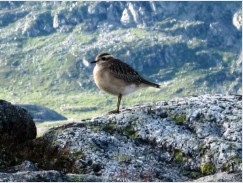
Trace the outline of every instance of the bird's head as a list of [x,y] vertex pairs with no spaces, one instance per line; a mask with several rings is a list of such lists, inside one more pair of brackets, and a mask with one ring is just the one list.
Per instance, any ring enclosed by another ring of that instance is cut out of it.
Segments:
[[96,61],[89,62],[92,63],[103,63],[109,61],[110,59],[114,59],[115,57],[112,55],[108,53],[100,53],[99,56],[98,54],[95,60]]

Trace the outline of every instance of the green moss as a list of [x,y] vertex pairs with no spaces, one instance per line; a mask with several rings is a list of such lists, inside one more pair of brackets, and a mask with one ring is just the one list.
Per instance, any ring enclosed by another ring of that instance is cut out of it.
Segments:
[[117,129],[117,124],[111,121],[109,123],[104,125],[102,129],[103,130],[111,134],[114,134],[116,130],[117,131],[116,127]]
[[138,134],[139,133],[135,131],[134,126],[135,125],[130,125],[128,126],[122,127],[122,131],[123,135],[129,136],[130,138],[135,139],[137,138]]
[[195,171],[193,171],[189,170],[191,171],[186,170],[182,170],[180,173],[185,176],[189,177],[190,178],[198,178],[203,176],[202,173]]
[[240,165],[242,163],[242,159],[238,157],[232,157],[224,164],[223,165],[223,169],[222,167],[223,171],[232,171],[230,170],[234,167],[231,166],[235,164]]
[[151,105],[149,108],[148,106],[148,114],[155,114],[154,110],[153,112]]
[[126,161],[130,159],[131,159],[131,157],[127,155],[117,155],[119,156],[115,156],[111,157],[111,159],[121,161]]
[[175,158],[178,163],[182,163],[183,162],[183,158],[180,152],[175,152]]
[[202,151],[203,150],[203,146],[201,145],[198,146],[199,151]]
[[188,158],[185,156],[184,157],[181,151],[182,150],[176,149],[174,154],[176,162],[179,163],[183,163],[183,161],[187,161]]
[[206,163],[202,165],[201,164],[200,169],[202,174],[204,175],[208,175],[214,172],[215,170],[215,168],[213,164],[211,163]]
[[186,114],[180,114],[180,115],[176,113],[177,114],[173,114],[173,115],[169,117],[174,121],[175,121],[175,123],[179,125],[183,125],[185,122],[186,118]]
[[189,174],[189,177],[194,178],[198,178],[202,176],[203,175],[199,172],[193,171]]

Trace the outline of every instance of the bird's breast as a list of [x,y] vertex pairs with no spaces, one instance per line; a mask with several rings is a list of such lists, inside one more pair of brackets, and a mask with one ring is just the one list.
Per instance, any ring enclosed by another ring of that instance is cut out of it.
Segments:
[[140,89],[142,87],[135,84],[129,83],[128,83],[125,81],[114,76],[108,69],[104,67],[100,67],[96,65],[93,71],[94,79],[97,86],[104,91],[110,94],[115,95],[117,96],[121,94],[124,96],[128,95]]

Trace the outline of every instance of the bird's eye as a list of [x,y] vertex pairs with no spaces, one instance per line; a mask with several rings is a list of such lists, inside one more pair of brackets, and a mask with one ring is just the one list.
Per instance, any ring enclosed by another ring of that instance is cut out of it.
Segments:
[[102,57],[102,60],[106,60],[106,57]]

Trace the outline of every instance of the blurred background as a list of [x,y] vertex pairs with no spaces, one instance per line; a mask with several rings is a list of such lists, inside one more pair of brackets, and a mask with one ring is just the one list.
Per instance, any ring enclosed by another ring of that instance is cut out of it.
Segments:
[[[210,94],[242,94],[242,1],[218,2],[178,2],[174,1],[158,2],[138,2],[114,1],[107,2],[63,1],[47,2],[43,1],[29,2],[20,1],[18,2],[0,1],[0,98],[27,108],[26,104],[31,104],[29,110],[37,115],[38,111],[32,107],[38,105],[53,110],[69,119],[82,119],[100,115],[116,107],[117,97],[111,96],[101,91],[94,83],[92,73],[94,65],[88,63],[94,60],[97,54],[101,52],[107,52],[129,64],[143,76],[151,81],[161,84],[162,88],[158,90],[151,88],[140,90],[124,98],[122,102],[123,107],[136,104],[164,100],[193,95]],[[46,120],[36,119],[36,122],[42,122]]]

